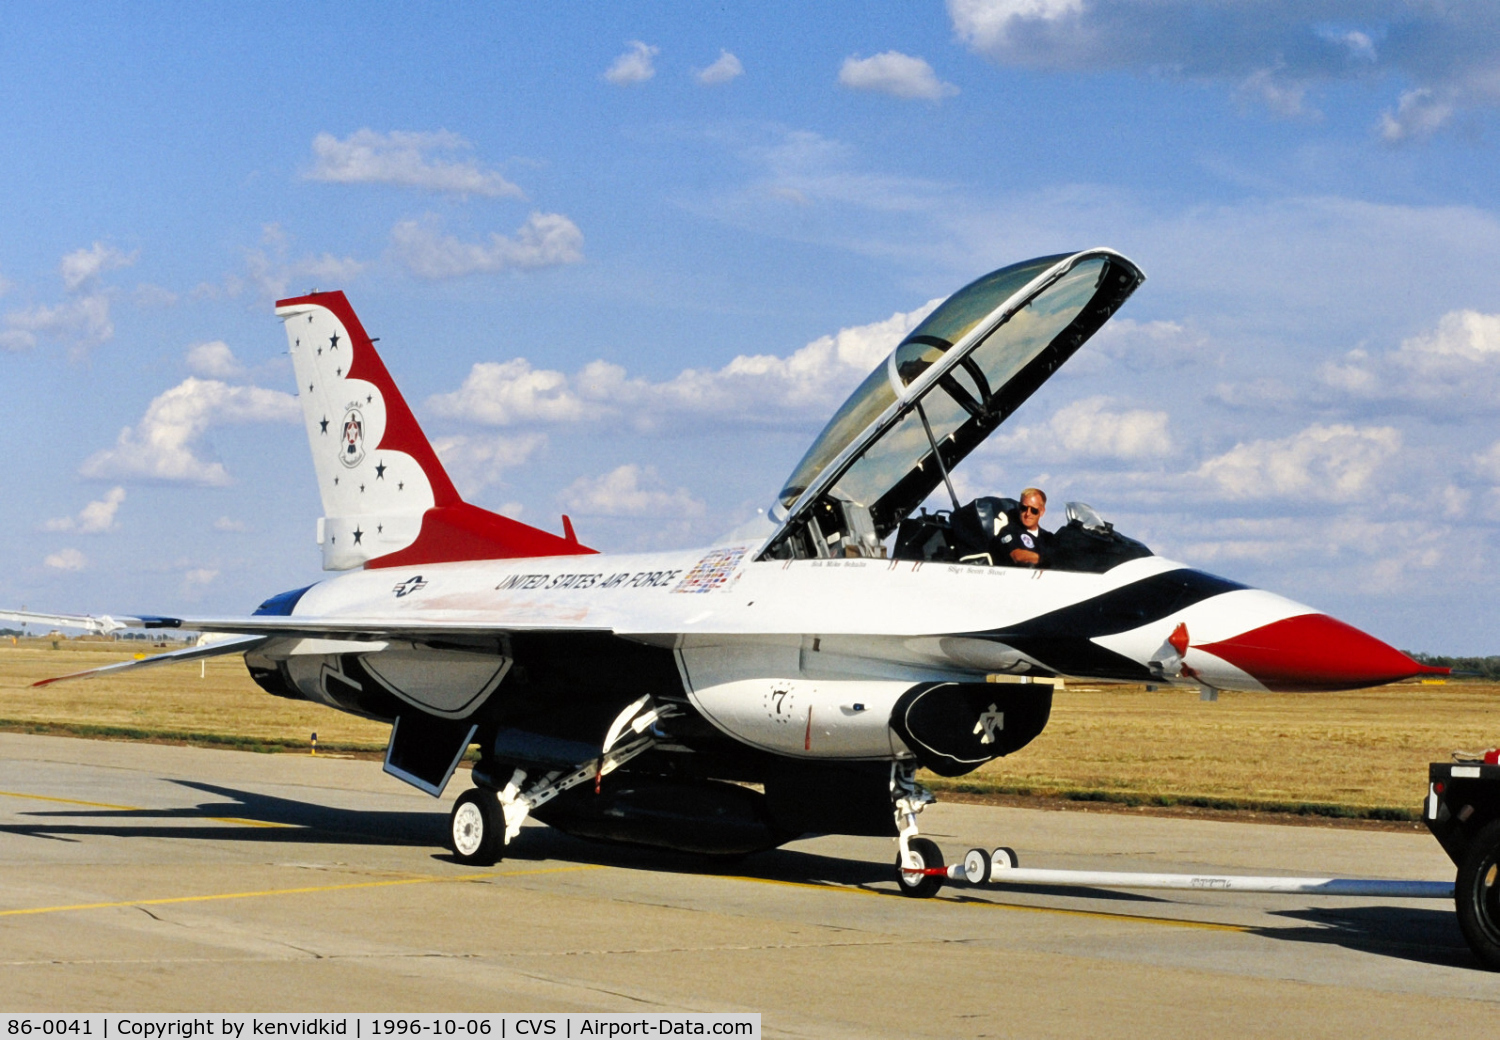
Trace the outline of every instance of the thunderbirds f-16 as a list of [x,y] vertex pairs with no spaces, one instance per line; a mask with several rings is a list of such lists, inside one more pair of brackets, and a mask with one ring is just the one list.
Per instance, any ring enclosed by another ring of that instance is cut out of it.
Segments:
[[[477,745],[472,783],[451,811],[449,845],[462,863],[494,863],[530,815],[569,834],[708,854],[739,855],[816,833],[896,836],[902,892],[929,896],[941,882],[941,851],[918,834],[917,815],[932,796],[916,779],[919,768],[954,777],[1024,747],[1044,730],[1059,677],[1253,691],[1335,690],[1380,684],[1431,671],[1388,645],[1311,607],[1158,557],[1082,504],[1071,502],[1040,566],[1015,566],[1003,548],[1022,527],[1016,502],[995,497],[960,505],[949,475],[1121,307],[1145,278],[1128,258],[1104,248],[1032,259],[985,275],[944,301],[853,391],[797,465],[757,530],[689,551],[614,556],[583,546],[565,516],[560,537],[463,501],[342,292],[325,292],[279,301],[325,513],[316,525],[325,569],[345,573],[268,599],[248,618],[0,614],[109,631],[131,626],[222,634],[220,640],[79,675],[241,653],[254,680],[273,695],[304,699],[392,724],[384,769],[435,797],[442,793],[466,752]],[[920,508],[943,488],[953,509]]]

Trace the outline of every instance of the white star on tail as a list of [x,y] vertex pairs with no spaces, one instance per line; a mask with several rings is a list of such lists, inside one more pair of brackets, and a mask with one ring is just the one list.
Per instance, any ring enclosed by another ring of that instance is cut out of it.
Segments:
[[988,710],[981,714],[973,730],[974,735],[980,735],[980,743],[986,745],[995,743],[997,730],[1003,730],[1004,713],[997,711],[997,703],[991,703]]

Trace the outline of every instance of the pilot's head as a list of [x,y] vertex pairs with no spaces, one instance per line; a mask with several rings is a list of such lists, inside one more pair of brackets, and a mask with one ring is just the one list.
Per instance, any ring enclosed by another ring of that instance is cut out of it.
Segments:
[[1020,495],[1020,508],[1019,512],[1022,525],[1029,530],[1036,530],[1046,510],[1046,494],[1041,490],[1034,487],[1027,487]]

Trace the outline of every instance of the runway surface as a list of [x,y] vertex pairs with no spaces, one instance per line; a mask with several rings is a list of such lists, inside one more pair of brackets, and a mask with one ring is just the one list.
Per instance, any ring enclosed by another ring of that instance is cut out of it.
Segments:
[[[1487,1035],[1500,1011],[1500,976],[1477,969],[1448,902],[1294,896],[951,887],[926,902],[895,895],[892,840],[821,837],[728,864],[593,845],[529,825],[502,864],[482,871],[456,864],[437,843],[462,773],[440,803],[402,785],[370,762],[0,734],[0,1004],[7,1010],[760,1011],[766,1036],[857,1037],[1356,1036]],[[1453,867],[1428,835],[964,806],[936,805],[923,814],[923,828],[953,860],[971,846],[1013,845],[1029,867],[1452,879]]]

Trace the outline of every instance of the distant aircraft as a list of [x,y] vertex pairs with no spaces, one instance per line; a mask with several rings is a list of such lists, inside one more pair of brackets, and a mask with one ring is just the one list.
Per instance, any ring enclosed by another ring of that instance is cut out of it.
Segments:
[[227,634],[217,642],[64,677],[75,678],[237,652],[265,690],[391,723],[385,771],[437,797],[469,747],[478,745],[473,785],[453,806],[449,844],[462,863],[494,863],[529,815],[571,834],[711,854],[743,854],[818,832],[898,837],[900,890],[923,897],[940,887],[941,850],[918,834],[917,815],[933,797],[915,778],[919,767],[956,777],[1029,744],[1047,725],[1056,677],[1254,691],[1329,690],[1376,685],[1434,670],[1360,631],[1302,604],[1159,558],[1079,503],[1071,503],[1044,568],[1011,567],[996,546],[1018,522],[1014,502],[993,498],[930,513],[918,509],[962,461],[1105,323],[1145,279],[1133,262],[1107,248],[1033,259],[986,274],[945,301],[863,381],[811,445],[758,529],[694,551],[606,556],[580,544],[566,516],[561,537],[463,502],[341,291],[280,300],[325,514],[316,525],[325,570],[350,572],[267,599],[251,617],[194,618],[0,614],[4,618],[113,630],[133,626]]

